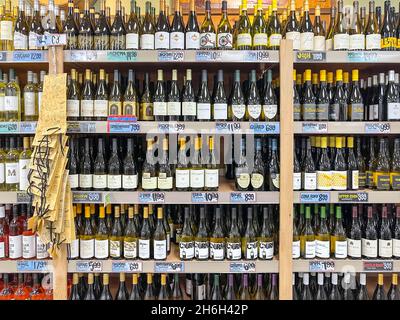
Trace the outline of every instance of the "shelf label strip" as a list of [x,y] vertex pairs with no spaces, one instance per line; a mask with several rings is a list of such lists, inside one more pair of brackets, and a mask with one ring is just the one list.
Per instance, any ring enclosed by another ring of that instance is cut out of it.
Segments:
[[76,203],[98,203],[102,202],[102,193],[100,192],[87,192],[75,193],[74,191],[73,196],[73,202]]
[[256,193],[254,192],[231,192],[230,197],[230,201],[233,203],[251,203],[256,202]]
[[142,270],[142,262],[138,261],[134,261],[130,262],[112,262],[112,272],[115,273],[125,272],[130,273],[141,272]]
[[103,268],[103,264],[102,261],[94,260],[93,261],[89,260],[90,261],[77,261],[76,264],[76,272],[102,272]]
[[373,272],[388,272],[393,270],[393,261],[363,261],[363,269],[364,271]]
[[347,192],[340,192],[338,195],[338,201],[341,202],[368,202],[368,193],[366,192],[357,192],[353,193]]
[[333,261],[310,261],[309,264],[309,271],[312,272],[334,272],[335,270],[335,262]]
[[384,122],[380,123],[365,123],[364,132],[370,134],[386,134],[391,132],[391,127],[390,123]]
[[300,203],[329,203],[330,199],[330,193],[328,192],[301,192],[300,195]]
[[44,260],[20,260],[22,261],[17,261],[17,272],[48,272],[49,270],[49,265],[48,261]]
[[229,272],[232,273],[251,273],[256,272],[256,263],[254,262],[230,262],[229,265]]
[[192,203],[214,203],[218,202],[219,196],[217,192],[192,192]]
[[184,262],[155,262],[154,267],[154,272],[157,273],[183,273],[185,269],[184,266]]
[[165,201],[165,193],[163,192],[140,192],[139,195],[139,203],[164,203]]

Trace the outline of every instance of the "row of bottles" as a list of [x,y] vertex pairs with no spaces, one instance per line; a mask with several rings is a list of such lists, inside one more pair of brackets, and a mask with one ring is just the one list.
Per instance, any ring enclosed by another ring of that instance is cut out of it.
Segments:
[[12,274],[2,273],[0,280],[0,300],[53,300],[53,291],[51,281],[51,274],[41,274],[33,273],[34,274],[24,273]]

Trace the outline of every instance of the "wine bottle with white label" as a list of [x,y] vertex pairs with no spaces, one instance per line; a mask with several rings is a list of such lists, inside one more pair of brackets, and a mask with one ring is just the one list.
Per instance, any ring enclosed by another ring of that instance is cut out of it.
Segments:
[[194,258],[195,254],[195,243],[194,238],[193,231],[190,225],[190,214],[189,207],[185,207],[184,210],[184,223],[181,234],[180,233],[179,240],[179,255],[181,260],[190,260]]
[[222,15],[217,30],[217,38],[216,45],[218,49],[223,50],[228,50],[232,49],[233,43],[233,37],[232,30],[227,13],[227,2],[228,1],[224,0],[222,2]]
[[251,184],[251,189],[254,191],[263,191],[265,186],[264,187],[265,166],[262,154],[261,138],[257,137],[259,138],[256,138],[254,166],[252,171],[250,180]]
[[217,77],[217,83],[213,94],[212,113],[212,118],[215,120],[227,120],[227,109],[228,111],[227,102],[227,98],[225,92],[224,84],[223,79],[223,70],[218,70]]
[[378,234],[376,228],[375,222],[373,216],[373,210],[372,206],[368,206],[367,217],[367,221],[365,229],[363,233],[362,240],[362,254],[363,258],[368,259],[376,259],[378,256]]
[[153,95],[153,112],[155,121],[165,121],[167,118],[167,104],[166,89],[164,80],[163,71],[164,70],[160,69],[158,70],[157,71],[157,78],[156,87],[155,91]]
[[206,0],[205,5],[205,15],[203,23],[201,24],[200,31],[200,49],[215,49],[216,47],[216,31],[211,16],[211,2],[208,0]]
[[194,121],[196,118],[197,113],[197,109],[196,98],[192,82],[192,70],[190,69],[186,69],[186,75],[184,87],[182,91],[182,112],[183,120],[186,121]]
[[148,191],[153,191],[157,189],[157,182],[156,167],[154,157],[153,142],[155,142],[151,139],[147,139],[147,148],[146,157],[142,167],[142,189]]
[[163,223],[163,210],[160,206],[157,210],[157,222],[155,231],[153,237],[153,254],[154,260],[166,260],[167,256],[167,236]]
[[193,191],[199,191],[204,190],[205,184],[205,170],[202,164],[202,158],[201,154],[202,146],[202,141],[201,137],[195,137],[194,146],[194,151],[190,161],[190,189]]
[[393,255],[393,248],[392,233],[390,224],[390,220],[388,218],[388,207],[383,205],[382,209],[381,224],[379,235],[378,246],[378,254],[379,258],[384,259],[391,259]]
[[88,206],[86,207],[85,208],[85,216],[83,228],[81,233],[80,234],[80,248],[79,250],[81,259],[90,259],[94,258],[95,250],[95,234],[93,230],[90,218],[90,207]]
[[172,72],[172,78],[170,84],[170,89],[167,96],[167,110],[168,120],[171,121],[179,121],[181,116],[181,96],[178,84],[178,76],[177,69],[173,69]]
[[155,28],[153,20],[151,16],[151,3],[150,1],[146,1],[145,8],[146,6],[146,12],[143,23],[141,23],[140,36],[140,49],[145,50],[154,50],[155,46]]
[[234,80],[229,100],[230,106],[229,104],[228,115],[233,121],[240,121],[244,120],[246,112],[245,98],[242,89],[240,81],[240,70],[235,70],[234,73]]
[[174,186],[173,179],[173,175],[170,164],[169,165],[168,150],[168,140],[169,139],[165,138],[162,141],[162,148],[161,159],[159,163],[157,183],[159,191],[172,191]]
[[175,176],[176,182],[176,190],[181,191],[185,191],[189,190],[190,186],[190,178],[189,161],[187,156],[186,155],[186,139],[187,138],[183,137],[179,139],[179,147],[178,158],[175,172],[176,178]]
[[270,215],[268,207],[263,207],[263,223],[262,228],[260,234],[258,238],[258,258],[264,260],[269,260],[273,258],[274,252],[274,238],[272,226],[272,222],[270,219],[271,215]]
[[215,260],[223,260],[225,257],[225,252],[226,246],[223,228],[222,223],[221,210],[218,206],[215,210],[215,221],[213,230],[210,237],[210,259]]
[[95,244],[94,255],[96,259],[107,259],[109,256],[109,231],[107,228],[105,221],[105,210],[104,206],[100,206],[99,211],[99,217],[96,235],[95,236]]
[[315,9],[314,30],[313,50],[316,51],[325,51],[326,47],[325,30],[323,23],[320,16],[320,7],[318,4]]
[[311,210],[309,206],[306,207],[305,223],[303,228],[300,234],[300,250],[302,258],[311,259],[315,258],[316,254],[315,249],[316,242],[315,241],[315,233],[312,226],[311,221]]
[[148,207],[144,207],[143,212],[143,218],[142,225],[139,236],[138,245],[138,255],[139,259],[147,260],[150,259],[151,255],[151,232],[149,222],[148,211]]
[[30,143],[30,138],[28,137],[24,137],[23,140],[23,149],[19,156],[19,161],[18,165],[19,171],[18,175],[19,179],[19,190],[23,191],[27,191],[30,185],[28,179],[29,174],[30,170],[29,165],[31,158],[32,153]]
[[388,83],[386,89],[386,93],[384,99],[384,109],[385,107],[387,113],[386,120],[390,121],[399,120],[400,120],[400,93],[395,83],[395,74],[394,70],[390,70],[389,72],[388,79]]
[[241,240],[242,246],[242,252],[244,259],[251,260],[257,259],[258,257],[258,241],[256,231],[254,227],[253,218],[253,208],[248,206],[247,211],[247,225],[245,233]]
[[353,14],[352,21],[349,32],[350,33],[349,38],[349,50],[364,50],[365,48],[365,38],[364,31],[362,27],[359,15],[359,2],[354,0],[353,5]]
[[219,173],[217,161],[215,151],[216,150],[214,137],[210,136],[208,140],[208,156],[205,171],[205,190],[210,191],[217,191],[219,187]]
[[208,79],[207,70],[202,70],[201,73],[201,83],[197,97],[197,120],[204,121],[209,121],[211,118],[211,97],[208,86]]
[[179,0],[175,0],[175,11],[171,27],[169,37],[170,35],[170,47],[171,49],[182,50],[185,48],[185,29],[182,16],[180,10],[180,4]]
[[268,70],[264,75],[265,79],[266,77],[265,86],[263,91],[262,104],[262,113],[261,117],[267,121],[278,121],[279,119],[278,104],[278,100],[276,96],[275,91],[272,84],[272,70]]
[[21,94],[20,87],[17,80],[14,69],[9,69],[9,81],[6,86],[5,90],[4,105],[4,115],[6,121],[15,122],[21,120]]
[[256,50],[266,50],[268,47],[268,29],[269,27],[266,22],[264,18],[262,6],[262,2],[263,1],[259,0],[257,2],[257,11],[255,8],[255,15],[252,27],[253,41],[253,48]]
[[333,50],[349,50],[349,35],[346,26],[346,18],[343,12],[343,0],[339,0],[338,3],[338,15],[336,20],[335,27],[333,33]]
[[185,30],[185,41],[186,49],[189,50],[195,50],[200,49],[200,31],[195,10],[195,2],[194,0],[190,0],[190,11],[188,19]]
[[19,191],[19,153],[17,148],[16,137],[9,137],[9,149],[7,154],[5,158],[5,182],[7,191]]
[[118,141],[115,137],[112,140],[112,145],[111,154],[108,163],[107,187],[109,190],[113,190],[116,191],[121,190],[122,186],[122,173],[121,162],[119,157],[118,148]]

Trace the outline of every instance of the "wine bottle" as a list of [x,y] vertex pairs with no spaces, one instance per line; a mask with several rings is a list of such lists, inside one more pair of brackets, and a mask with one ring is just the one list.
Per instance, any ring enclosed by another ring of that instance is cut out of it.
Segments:
[[128,215],[128,222],[124,230],[123,239],[123,255],[125,259],[136,259],[138,255],[138,242],[139,234],[140,230],[138,228],[140,227],[135,223],[134,216],[134,208],[130,207],[129,206]]
[[161,274],[161,287],[158,295],[157,300],[168,300],[170,299],[169,294],[169,289],[167,289],[167,275],[165,274]]
[[386,109],[386,114],[387,114],[386,118],[388,121],[399,120],[400,118],[400,93],[398,89],[396,91],[395,77],[394,70],[390,70],[389,72],[388,79],[388,83],[386,88],[386,92],[384,98],[384,109]]
[[208,153],[205,171],[205,190],[210,191],[217,191],[219,186],[219,175],[217,162],[215,152],[214,139],[211,135],[208,139]]
[[185,29],[182,16],[180,10],[179,4],[179,0],[175,0],[175,12],[172,23],[171,27],[170,40],[170,48],[173,49],[183,50],[185,47]]
[[91,162],[90,151],[89,138],[85,138],[84,141],[84,151],[82,156],[81,154],[80,164],[79,185],[80,189],[83,190],[88,191],[92,189],[93,185],[92,163]]
[[[40,14],[40,4],[38,0],[34,1],[34,12],[33,17],[28,24],[29,30],[28,42],[28,46],[30,50],[40,50],[43,48],[39,46],[38,47],[36,41],[38,36],[44,34],[44,29],[42,26]],[[67,43],[66,49],[77,49],[77,36],[78,32],[76,24],[70,23],[71,17],[70,9],[69,4],[71,2],[73,9],[73,4],[71,0],[68,3],[68,14],[66,23],[64,25],[63,33],[66,33]],[[68,34],[69,30],[73,31]]]
[[213,230],[210,236],[210,259],[215,260],[223,260],[225,257],[225,246],[226,248],[224,233],[222,225],[221,212],[220,208],[218,206],[215,210],[215,222]]
[[217,28],[217,38],[216,45],[218,49],[224,50],[228,50],[232,49],[233,43],[233,38],[232,29],[228,18],[227,11],[227,2],[228,1],[224,0],[222,2],[222,15],[219,24]]
[[306,210],[305,223],[301,231],[300,238],[300,243],[301,255],[303,258],[310,259],[315,258],[316,253],[315,252],[315,246],[316,244],[315,239],[315,235],[311,222],[310,207],[308,206],[307,205]]
[[373,183],[377,190],[390,190],[390,172],[389,153],[387,144],[387,140],[383,138],[379,138],[379,152],[376,161],[375,169],[373,173]]
[[93,47],[94,40],[93,42],[93,37],[94,33],[93,28],[89,14],[89,1],[85,0],[84,5],[84,13],[82,19],[81,19],[79,24],[78,39],[78,49],[83,50],[92,50],[94,46]]
[[156,121],[165,121],[167,117],[167,102],[164,79],[163,78],[163,70],[159,69],[158,71],[157,69],[157,79],[156,88],[153,97],[153,111],[154,117]]
[[90,259],[94,257],[95,241],[95,236],[94,234],[92,225],[90,221],[90,207],[85,207],[85,217],[83,226],[79,239],[80,246],[79,250],[81,259]]
[[181,96],[177,81],[178,78],[176,69],[172,69],[172,79],[170,83],[170,89],[167,96],[167,113],[169,121],[179,121],[181,114]]
[[390,10],[390,2],[391,1],[387,0],[384,3],[384,18],[382,22],[382,25],[380,29],[381,37],[381,50],[387,51],[391,51],[396,50],[397,47],[396,28],[393,23],[392,18],[392,16]]
[[262,113],[263,111],[262,117],[267,121],[275,121],[279,120],[278,107],[278,100],[275,93],[272,83],[272,70],[268,70],[266,73],[267,75],[267,79],[266,84],[263,91],[263,98]]
[[99,219],[97,231],[95,236],[94,247],[94,257],[97,259],[107,259],[109,256],[109,237],[108,235],[109,231],[106,225],[105,220],[105,210],[104,206],[101,206],[99,210]]
[[379,233],[378,248],[378,254],[379,258],[384,259],[391,259],[393,255],[392,230],[391,232],[390,222],[388,218],[388,210],[387,206],[383,206],[382,209],[381,224]]
[[241,11],[240,17],[239,18],[237,34],[236,41],[236,46],[238,50],[251,50],[252,46],[252,37],[251,33],[252,33],[250,20],[249,20],[247,12],[247,0],[242,0]]
[[121,190],[122,186],[122,172],[121,163],[118,152],[118,140],[114,137],[112,140],[112,148],[110,157],[108,163],[107,185],[107,189],[116,191]]
[[277,139],[273,138],[272,139],[271,150],[271,154],[268,165],[267,166],[268,175],[269,179],[268,186],[269,191],[278,191],[280,186],[280,169],[279,160],[277,152]]
[[287,39],[289,39],[293,41],[293,50],[300,50],[300,27],[296,17],[296,13],[295,0],[291,0],[290,5],[290,14],[284,30],[286,40]]
[[153,237],[154,260],[165,260],[167,257],[167,236],[163,223],[163,210],[160,206],[157,210],[157,223],[155,231]]
[[247,97],[247,118],[251,121],[259,121],[259,119],[261,115],[262,108],[261,107],[261,101],[256,83],[256,70],[251,70],[250,74],[249,75],[249,87]]
[[156,190],[157,188],[157,179],[155,162],[154,157],[153,142],[155,142],[151,139],[147,139],[147,149],[145,161],[143,164],[142,169],[142,189],[151,191],[152,190]]
[[151,238],[151,232],[149,223],[149,219],[148,212],[149,212],[148,207],[144,207],[143,212],[143,218],[142,225],[139,236],[138,245],[138,255],[139,259],[141,259],[145,260],[150,259],[151,252],[150,248],[151,246],[150,242]]
[[348,106],[347,105],[347,100],[343,84],[343,71],[339,68],[336,72],[336,85],[333,98],[331,100],[329,108],[329,120],[334,121],[342,121],[347,120],[348,113],[347,110]]
[[[280,42],[282,38],[281,31],[281,23],[280,23],[277,11],[277,0],[273,0],[272,3],[272,13],[270,16],[268,26],[269,40],[268,45],[269,49],[274,50],[278,50],[280,47]],[[262,6],[262,2],[258,5],[258,10],[263,7]],[[262,10],[261,13],[262,15]]]
[[235,121],[240,121],[244,119],[246,111],[245,100],[240,81],[240,70],[235,70],[234,73],[234,80],[229,100],[230,104],[230,107],[231,111],[228,110],[228,114],[232,114],[232,120]]
[[245,154],[246,148],[245,141],[244,137],[241,137],[240,144],[240,152],[239,159],[236,163],[235,170],[235,184],[236,190],[243,191],[244,191],[248,190],[250,183],[251,179],[249,170],[250,170],[248,165],[247,162]]
[[352,73],[352,82],[351,91],[349,97],[349,106],[348,104],[349,120],[352,121],[362,121],[364,118],[364,104],[358,81],[359,77],[358,76],[358,70],[353,68]]
[[305,72],[305,83],[302,96],[302,114],[303,120],[316,120],[316,99],[312,90],[311,79],[311,71],[312,70],[308,69]]
[[165,191],[172,190],[173,188],[173,176],[171,168],[169,164],[168,155],[168,139],[164,138],[163,140],[163,144],[161,158],[159,165],[157,181],[158,189]]
[[352,21],[349,32],[349,50],[365,50],[365,38],[364,31],[362,27],[359,15],[359,3],[357,0],[353,2],[353,14]]
[[133,148],[134,150],[133,144],[133,140],[132,138],[128,138],[127,142],[127,146],[126,155],[123,161],[122,184],[123,191],[124,190],[136,190],[138,185],[138,174],[136,166],[134,159]]
[[[190,0],[190,11],[188,19],[185,30],[185,39],[186,49],[190,50],[192,49],[193,50],[200,49],[200,31],[195,10],[195,2],[194,0]],[[187,77],[186,80],[188,80]]]
[[400,292],[398,286],[398,275],[395,273],[393,273],[392,276],[392,282],[389,290],[387,296],[387,300],[400,300]]
[[327,294],[325,290],[324,283],[324,274],[322,273],[318,273],[318,288],[315,296],[315,300],[328,300],[328,298]]
[[143,23],[141,24],[140,35],[140,49],[145,50],[154,50],[155,46],[155,28],[151,15],[151,3],[150,1],[146,1],[146,12]]
[[373,1],[369,1],[369,12],[367,25],[365,29],[366,39],[366,47],[365,45],[366,50],[380,50],[381,46],[381,35],[379,29],[378,22],[376,17],[375,8],[375,1],[371,0]]
[[300,50],[304,51],[307,50],[314,50],[313,43],[314,45],[314,32],[313,27],[309,13],[309,5],[308,0],[305,0],[304,7],[303,5],[304,10],[302,22],[300,28]]
[[394,190],[399,190],[400,188],[399,181],[400,183],[400,140],[399,138],[395,138],[393,147],[393,151],[390,166],[390,181],[391,189]]
[[184,191],[189,189],[190,185],[190,173],[188,160],[186,154],[186,138],[183,137],[179,139],[179,146],[178,159],[175,172],[176,178],[176,184],[175,186],[178,191]]
[[304,273],[303,276],[303,285],[300,300],[314,300],[314,297],[311,291],[309,283],[309,273]]
[[119,285],[115,298],[115,300],[128,300],[128,296],[129,297],[125,282],[125,273],[120,273],[119,276]]
[[190,164],[190,189],[193,191],[200,191],[204,189],[205,185],[205,171],[202,165],[202,155],[201,157],[202,142],[201,137],[195,137],[194,148],[193,156],[191,157]]
[[109,94],[108,113],[110,115],[122,115],[122,94],[119,79],[120,75],[118,70],[114,70],[114,77],[112,86]]
[[326,49],[325,29],[323,25],[323,23],[320,16],[320,7],[318,4],[315,9],[314,30],[313,50],[316,51],[325,51]]
[[343,0],[339,0],[337,5],[338,9],[338,15],[335,24],[333,39],[333,50],[349,50],[349,35],[346,28],[346,20],[345,16],[343,12]]
[[212,49],[216,48],[216,33],[215,28],[213,22],[211,18],[211,2],[208,0],[206,0],[205,5],[205,15],[203,23],[201,24],[200,31],[200,48],[203,49]]
[[195,236],[195,256],[196,260],[207,260],[209,257],[209,246],[208,233],[206,223],[205,207],[200,207],[200,212],[199,227],[196,235]]
[[194,258],[195,252],[195,243],[192,228],[191,230],[189,219],[190,221],[189,211],[189,207],[185,207],[184,210],[184,224],[179,239],[179,251],[180,259],[183,260],[190,260]]
[[223,78],[223,70],[218,70],[217,77],[217,82],[216,87],[213,94],[212,105],[212,116],[214,120],[227,120],[227,98],[225,92]]
[[190,69],[186,69],[186,79],[182,92],[182,112],[183,120],[186,121],[191,121],[195,120],[197,112],[196,98],[195,95],[192,82],[192,70]]
[[208,87],[208,81],[207,70],[202,70],[201,75],[201,83],[199,91],[197,97],[197,119],[201,121],[206,121],[211,119],[211,98],[210,93]]
[[[170,28],[168,20],[168,18],[165,14],[164,10],[165,2],[166,1],[162,0],[160,2],[160,10],[156,25],[155,26],[155,41],[154,48],[157,49],[170,49],[170,37],[172,42],[172,33],[170,36]],[[177,39],[175,40],[179,40],[179,35],[177,35]]]
[[375,290],[372,297],[372,300],[387,300],[387,296],[385,290],[384,291],[383,275],[384,274],[380,273],[378,275],[378,282],[376,286]]
[[372,208],[370,205],[368,208],[367,217],[367,221],[365,229],[362,236],[362,254],[363,258],[368,259],[376,259],[378,256],[378,237],[377,232],[373,218]]
[[88,68],[85,71],[85,76],[83,88],[81,95],[81,108],[80,112],[82,119],[88,121],[92,120],[93,116],[94,108],[94,99],[93,84],[91,80],[92,78],[91,72]]

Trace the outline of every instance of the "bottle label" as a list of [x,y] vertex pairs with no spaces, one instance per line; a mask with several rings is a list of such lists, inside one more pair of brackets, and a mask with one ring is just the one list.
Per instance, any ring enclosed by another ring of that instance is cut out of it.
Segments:
[[361,103],[357,104],[350,104],[349,107],[349,111],[350,115],[349,116],[351,121],[357,120],[362,121],[364,118],[364,105]]
[[31,116],[35,115],[35,103],[36,97],[35,92],[24,92],[24,110],[25,116]]
[[316,190],[317,188],[317,173],[310,173],[304,172],[304,190]]
[[161,176],[161,172],[160,175],[158,178],[158,189],[163,190],[172,190],[173,186],[173,177],[159,177]]
[[196,106],[197,106],[196,102],[182,102],[182,115],[185,116],[196,116]]
[[218,169],[205,169],[205,187],[208,188],[218,188],[219,184],[219,180]]
[[24,191],[26,191],[27,190],[29,185],[28,176],[30,169],[29,167],[30,159],[21,159],[20,158],[18,168],[19,166],[19,190]]
[[390,183],[392,190],[400,190],[400,173],[397,173],[393,172],[391,173],[390,174]]
[[154,34],[142,34],[140,37],[140,47],[141,49],[150,50],[154,50]]
[[316,240],[316,257],[326,259],[330,257],[330,241],[328,241]]
[[286,39],[291,39],[293,42],[293,50],[300,50],[300,32],[296,31],[291,31],[286,33]]
[[226,246],[227,252],[227,259],[232,260],[237,260],[241,259],[241,243],[238,242],[238,243],[227,242],[227,248]]
[[95,248],[94,255],[96,259],[105,259],[109,257],[109,240],[107,239],[103,240],[99,240],[95,239]]
[[5,96],[4,99],[4,110],[6,111],[17,112],[18,110],[18,97],[16,96]]
[[122,185],[122,175],[110,175],[110,173],[107,177],[107,182],[109,190],[110,189],[120,189]]
[[336,34],[334,35],[333,44],[333,49],[336,50],[348,50],[349,48],[349,34]]
[[137,174],[135,175],[125,175],[125,173],[122,177],[122,183],[123,189],[136,189],[138,185],[138,178]]
[[364,50],[365,48],[365,35],[363,34],[354,34],[349,36],[349,50]]
[[325,51],[326,41],[324,36],[314,36],[314,41],[313,45],[314,49],[312,50],[317,51]]
[[29,236],[22,236],[22,257],[25,259],[30,259],[35,257],[36,245],[35,239],[35,235],[31,235]]
[[214,33],[201,33],[200,36],[200,45],[201,49],[211,49],[216,47],[216,34]]
[[262,259],[271,259],[273,258],[274,250],[274,242],[268,242],[260,241],[259,244],[259,258]]
[[357,170],[352,170],[350,174],[351,174],[351,186],[350,186],[352,190],[357,190],[359,187],[359,171]]
[[245,46],[251,46],[252,44],[252,38],[250,33],[242,33],[237,35],[237,45],[238,47]]
[[333,50],[333,40],[332,38],[330,39],[326,39],[325,45],[326,49],[326,51],[330,51]]
[[397,38],[395,37],[386,37],[381,39],[381,49],[390,48],[396,48],[397,46]]
[[80,239],[80,258],[83,259],[90,259],[94,257],[94,239],[86,240]]
[[250,175],[247,173],[240,173],[238,177],[237,175],[237,182],[239,186],[243,189],[247,189],[250,184]]
[[142,175],[142,187],[144,190],[155,189],[157,188],[157,177],[150,177],[150,174],[147,175],[149,175],[147,178],[146,173]]
[[[49,257],[48,249],[48,245],[42,242],[39,236],[37,234],[36,239],[36,258],[39,259],[45,259]],[[73,257],[78,257],[79,248],[78,246],[76,253],[76,256]],[[72,257],[72,253],[74,253],[76,252],[72,252],[71,250],[71,255]],[[79,244],[79,241],[78,242]]]
[[192,259],[194,256],[194,242],[192,241],[188,241],[190,242],[179,242],[179,247],[180,259],[189,260],[187,259]]
[[234,116],[235,117],[240,120],[244,118],[245,113],[246,109],[246,106],[243,104],[239,105],[232,105],[232,112]]
[[270,176],[271,177],[271,181],[274,187],[278,189],[279,189],[280,185],[280,174],[278,173],[271,173]]
[[92,100],[81,100],[81,116],[84,117],[93,117],[94,109],[94,101]]
[[211,116],[211,105],[208,103],[198,103],[197,106],[197,119],[200,120],[210,120]]
[[6,184],[15,184],[19,182],[19,164],[18,162],[16,163],[7,163],[5,164],[6,176]]
[[205,171],[203,170],[195,169],[191,169],[190,172],[190,187],[193,188],[204,188],[205,180]]
[[232,49],[233,41],[233,37],[231,33],[218,33],[217,38],[217,47],[220,49]]
[[359,188],[364,188],[366,184],[366,173],[364,172],[359,172],[358,178],[359,176],[358,182]]
[[302,179],[301,178],[301,172],[294,172],[293,175],[293,190],[300,190],[301,188]]
[[13,22],[11,21],[6,21],[4,20],[0,22],[0,40],[13,40]]
[[329,120],[329,104],[319,104],[316,106],[317,110],[317,120],[324,121],[325,121]]
[[166,259],[167,255],[167,240],[154,240],[153,245],[154,255],[154,259],[157,260],[161,260]]
[[137,114],[136,109],[136,102],[134,101],[124,101],[123,104],[123,114],[126,115],[133,115],[135,116]]
[[137,258],[137,242],[135,241],[125,241],[123,242],[124,250],[124,258],[129,259],[133,259]]
[[316,104],[312,103],[308,104],[302,104],[302,108],[303,120],[316,120],[317,109]]
[[312,32],[304,32],[300,33],[300,50],[303,51],[311,51],[315,48],[313,48],[314,44],[314,33]]
[[95,100],[94,103],[94,111],[93,113],[94,117],[107,117],[108,113],[108,101],[106,100]]
[[296,103],[293,104],[294,116],[293,114],[294,120],[301,120],[301,105]]
[[30,31],[29,34],[28,38],[28,42],[29,50],[36,50],[40,48],[36,45],[36,43],[38,35],[37,33]]
[[171,32],[170,35],[170,48],[173,49],[182,49],[182,51],[185,47],[185,36],[184,32]]
[[366,174],[366,184],[369,188],[373,188],[374,186],[373,176],[373,172],[371,171],[367,171]]
[[96,189],[103,189],[107,188],[107,175],[105,174],[93,174],[93,188]]
[[225,103],[214,103],[213,108],[214,106],[214,119],[217,120],[227,120],[227,104]]
[[191,279],[187,279],[186,277],[185,282],[185,290],[187,295],[191,295],[193,291],[193,288]]
[[79,117],[80,115],[80,101],[78,100],[67,100],[67,117]]
[[348,238],[347,240],[348,256],[352,258],[361,258],[361,240],[357,240]]
[[371,104],[369,107],[369,120],[374,121],[379,119],[379,112],[380,108],[379,107],[383,108],[382,104]]
[[206,240],[206,242],[201,242],[195,241],[195,258],[201,260],[205,260],[209,258],[209,244]]
[[180,116],[181,114],[181,103],[179,102],[168,102],[167,105],[167,112],[169,116]]
[[296,241],[293,241],[292,244],[292,258],[295,259],[299,258],[300,256],[300,240]]
[[[69,245],[69,258],[71,259],[75,259],[79,257],[79,239],[73,239]],[[45,252],[48,254],[46,250]],[[38,258],[38,253],[37,256]]]
[[160,31],[161,32],[156,32],[155,35],[154,39],[155,43],[154,49],[170,49],[170,36],[168,32]]
[[261,188],[264,182],[264,176],[262,174],[258,173],[252,173],[251,176],[251,186],[255,189],[257,189]]
[[199,49],[200,47],[200,33],[198,32],[186,32],[186,49]]
[[393,245],[393,256],[397,258],[400,257],[400,239],[392,239]]
[[126,36],[126,49],[138,49],[139,47],[139,35],[135,33],[127,33]]
[[79,186],[79,175],[77,174],[70,174],[69,177],[69,181],[71,189],[78,188]]
[[153,111],[155,116],[167,115],[167,103],[165,102],[158,102],[154,101],[153,104]]
[[268,35],[265,33],[256,33],[258,34],[254,34],[253,39],[253,46],[263,46],[267,47],[268,45]]
[[6,258],[5,257],[5,242],[3,241],[4,242],[0,242],[0,259]]
[[376,240],[371,240],[363,238],[362,239],[362,254],[367,257],[370,258],[377,258],[378,254],[378,241]]
[[245,258],[251,260],[257,259],[258,255],[258,245],[257,241],[255,242],[247,242],[247,245],[245,251]]
[[259,118],[261,114],[261,105],[249,105],[247,106],[249,114],[252,119],[259,119]]
[[121,115],[122,113],[122,103],[119,101],[109,101],[109,115]]
[[400,103],[396,102],[397,103],[389,102],[387,104],[387,113],[388,121],[393,120],[400,120]]
[[341,241],[336,240],[335,243],[335,258],[338,258],[343,259],[347,257],[347,240]]
[[376,186],[377,190],[390,190],[390,176],[389,174],[375,173],[373,174],[374,178],[374,185]]
[[393,254],[393,246],[392,239],[389,240],[379,239],[379,257],[384,258],[391,258]]
[[92,174],[80,174],[79,177],[79,184],[81,188],[92,188]]
[[266,120],[271,120],[275,118],[277,114],[278,106],[275,104],[271,105],[264,105],[262,106],[263,110]]
[[369,50],[380,50],[381,48],[381,34],[368,34],[370,35],[366,35],[366,49]]
[[22,235],[18,235],[16,236],[9,236],[9,257],[12,259],[17,259],[22,257]]
[[223,260],[224,258],[224,247],[225,247],[224,243],[216,243],[210,242],[210,259],[215,260]]
[[190,174],[189,169],[186,169],[182,170],[176,170],[176,187],[179,188],[189,188],[190,184]]
[[139,258],[142,259],[149,259],[150,257],[150,241],[149,239],[143,240],[144,239],[139,239],[138,243],[139,247]]
[[269,46],[272,47],[280,46],[280,43],[282,39],[282,36],[283,35],[279,34],[274,33],[276,34],[271,34],[269,38]]
[[115,258],[117,258],[121,256],[121,241],[115,241],[111,240],[109,241],[110,245],[110,257]]
[[5,98],[4,94],[2,95],[0,95],[0,111],[4,111],[5,105]]
[[333,170],[332,173],[332,189],[335,190],[346,190],[347,188],[347,171],[339,171]]
[[315,258],[315,254],[316,245],[315,241],[305,241],[305,258],[309,259],[311,258]]
[[28,50],[28,36],[16,31],[14,33],[14,49],[17,50]]

